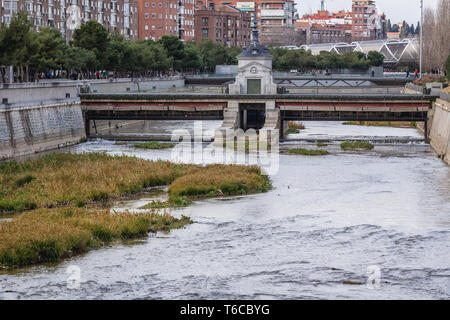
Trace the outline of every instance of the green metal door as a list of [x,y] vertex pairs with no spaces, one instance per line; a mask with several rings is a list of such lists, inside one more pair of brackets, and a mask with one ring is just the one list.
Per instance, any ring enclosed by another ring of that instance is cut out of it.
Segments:
[[261,94],[261,79],[247,79],[247,94]]

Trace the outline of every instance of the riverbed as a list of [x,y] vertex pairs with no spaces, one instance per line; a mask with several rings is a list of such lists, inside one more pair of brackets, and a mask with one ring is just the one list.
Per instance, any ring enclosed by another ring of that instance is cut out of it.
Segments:
[[[128,243],[117,244],[66,260],[58,265],[40,265],[0,275],[0,298],[7,299],[450,299],[450,170],[421,139],[422,134],[418,130],[379,127],[344,126],[340,123],[311,122],[294,140],[281,143],[278,170],[270,176],[274,189],[262,194],[197,201],[190,207],[173,210],[172,214],[190,216],[196,223],[187,227]],[[105,152],[118,155],[125,154],[153,160],[172,160],[172,150],[137,150],[130,145],[115,145],[112,141],[92,140],[66,150],[74,152]],[[398,142],[375,142],[375,150],[360,152],[342,152],[333,139],[354,139],[396,138]],[[316,157],[289,155],[282,150],[295,145],[316,147],[310,140],[319,139],[332,141],[326,148],[332,155]],[[80,268],[80,288],[70,289],[67,282],[72,265]],[[180,129],[181,122],[167,122],[164,130]],[[211,121],[203,125],[208,130],[220,126],[220,122]],[[117,206],[135,208],[136,204],[124,202]],[[372,283],[373,270],[379,271]]]

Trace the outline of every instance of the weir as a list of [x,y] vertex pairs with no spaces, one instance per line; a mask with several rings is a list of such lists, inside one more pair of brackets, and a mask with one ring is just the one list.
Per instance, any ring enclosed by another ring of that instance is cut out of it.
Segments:
[[431,103],[434,97],[421,94],[406,94],[383,92],[372,94],[346,92],[342,94],[308,93],[283,93],[284,89],[274,81],[272,66],[272,58],[267,48],[259,44],[257,27],[253,26],[251,45],[238,56],[238,68],[234,82],[228,85],[228,93],[162,93],[84,94],[80,95],[88,136],[89,134],[89,121],[95,120],[223,120],[222,126],[215,131],[215,140],[219,145],[228,130],[247,129],[270,131],[277,130],[277,134],[283,140],[288,121],[410,121],[427,122]]

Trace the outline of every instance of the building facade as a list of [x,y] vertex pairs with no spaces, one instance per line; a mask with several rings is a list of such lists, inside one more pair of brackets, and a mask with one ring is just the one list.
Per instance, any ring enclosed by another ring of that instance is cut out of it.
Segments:
[[150,40],[157,41],[162,37],[166,35],[171,36],[179,36],[179,15],[178,0],[139,0],[138,13],[139,11],[139,39],[144,40]]
[[285,45],[290,44],[294,41],[295,33],[294,19],[296,10],[294,0],[258,0],[250,1],[228,0],[214,0],[216,5],[230,5],[235,7],[242,11],[248,12],[256,16],[256,21],[259,32],[259,36],[260,42],[264,44],[281,45]]
[[298,28],[299,32],[306,35],[306,42],[302,43],[303,44],[334,43],[341,42],[352,42],[352,21],[353,19],[352,12],[340,11],[331,12],[324,10],[320,10],[315,14],[309,15],[305,15],[295,21],[295,24]]
[[212,2],[210,2],[207,7],[201,4],[197,4],[195,12],[195,41],[200,41],[204,39],[210,39],[215,42],[224,44],[230,47],[247,47],[250,43],[251,31],[250,27],[251,23],[251,16],[248,12],[244,12],[234,7],[226,5],[216,5]]
[[353,17],[352,28],[352,37],[354,41],[358,41],[375,40],[377,37],[377,28],[380,29],[379,18],[377,14],[376,5],[374,0],[352,0],[352,13]]
[[96,21],[103,25],[109,32],[118,32],[128,39],[138,39],[138,0],[31,0],[2,0],[1,23],[9,24],[13,14],[22,11],[26,11],[33,24],[35,29],[38,31],[40,27],[51,27],[59,29],[66,40],[70,40],[74,30],[84,23],[90,20]]
[[179,36],[180,40],[185,41],[193,40],[195,35],[194,17],[195,7],[195,0],[179,0],[179,16],[178,20],[179,26],[179,31],[180,29]]

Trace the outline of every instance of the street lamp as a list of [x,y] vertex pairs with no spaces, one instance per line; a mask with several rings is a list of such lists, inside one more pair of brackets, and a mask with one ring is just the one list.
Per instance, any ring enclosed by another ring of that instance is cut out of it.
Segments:
[[423,4],[423,0],[420,0],[421,16],[420,36],[420,78],[422,77],[422,73],[423,55],[423,27],[424,21]]

